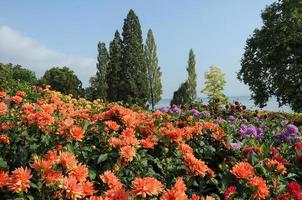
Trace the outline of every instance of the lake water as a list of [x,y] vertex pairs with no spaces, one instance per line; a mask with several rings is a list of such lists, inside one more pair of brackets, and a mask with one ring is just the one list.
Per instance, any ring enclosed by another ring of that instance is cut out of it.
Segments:
[[[272,98],[267,102],[267,106],[261,109],[260,108],[255,106],[252,100],[251,101],[249,96],[231,96],[233,97],[228,97],[230,102],[238,101],[242,104],[244,105],[248,108],[252,110],[258,109],[259,110],[276,111],[292,113],[293,112],[289,106],[285,106],[279,107],[277,102],[276,98]],[[157,104],[156,108],[160,108],[162,107],[169,106],[170,104],[171,99],[163,99]],[[206,98],[201,98],[204,103],[205,103],[209,100]]]

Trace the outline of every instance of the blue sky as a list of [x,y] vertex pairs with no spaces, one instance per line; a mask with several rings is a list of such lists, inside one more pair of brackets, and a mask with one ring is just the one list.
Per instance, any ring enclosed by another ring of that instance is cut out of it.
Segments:
[[96,66],[97,43],[102,40],[108,45],[117,29],[121,32],[124,19],[131,7],[139,17],[143,32],[143,37],[145,41],[148,29],[152,28],[157,45],[159,62],[162,70],[163,98],[169,98],[178,87],[187,77],[186,69],[189,50],[192,47],[196,55],[196,69],[198,76],[198,96],[203,96],[200,92],[204,81],[204,73],[211,64],[218,65],[226,75],[227,84],[225,88],[225,93],[230,96],[249,95],[248,87],[236,80],[236,73],[240,68],[240,63],[246,39],[251,35],[254,29],[262,25],[260,14],[267,4],[271,4],[274,0],[234,0],[230,1],[212,0],[190,0],[186,1],[176,0],[152,0],[147,1],[131,0],[90,0],[86,1],[74,0],[63,1],[59,0],[45,1],[31,0],[21,1],[15,0],[11,1],[0,1],[0,62],[5,63],[10,62],[16,64],[21,64],[36,71],[37,75],[41,76],[48,67],[67,65],[73,69],[86,86],[89,79],[95,72]]

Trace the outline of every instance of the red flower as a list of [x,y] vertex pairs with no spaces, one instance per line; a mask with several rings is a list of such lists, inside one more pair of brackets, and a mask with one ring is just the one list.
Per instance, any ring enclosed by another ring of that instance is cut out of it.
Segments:
[[297,163],[300,165],[302,165],[302,154],[301,154],[299,155],[298,155],[297,159]]
[[280,156],[277,156],[273,158],[275,160],[283,164],[285,164],[287,162],[284,158]]
[[273,156],[275,156],[279,153],[278,149],[274,148],[276,147],[271,147],[270,152]]
[[295,148],[299,149],[297,150],[302,150],[302,142],[298,142],[294,144]]
[[247,147],[243,149],[243,154],[246,155],[250,153],[254,152],[254,148],[252,147]]
[[286,195],[287,194],[282,194],[281,196],[277,196],[276,199],[277,200],[288,200],[288,199]]
[[227,188],[224,193],[224,200],[232,200],[232,196],[236,193],[236,187],[235,186],[231,186]]
[[290,196],[292,197],[296,200],[301,200],[302,198],[302,193],[300,185],[295,181],[293,181],[289,183],[286,187],[287,190]]

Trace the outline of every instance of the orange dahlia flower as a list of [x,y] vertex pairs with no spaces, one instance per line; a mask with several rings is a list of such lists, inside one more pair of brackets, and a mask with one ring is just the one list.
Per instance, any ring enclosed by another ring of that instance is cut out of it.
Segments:
[[178,178],[175,184],[171,189],[167,191],[161,196],[160,200],[176,200],[174,199],[181,200],[188,200],[188,198],[186,194],[185,195],[186,189],[186,187],[182,179],[183,178]]
[[231,173],[237,177],[237,178],[248,179],[254,176],[255,175],[253,166],[252,166],[247,162],[239,162],[241,163],[237,163],[231,170]]
[[130,146],[124,146],[126,147],[122,147],[120,150],[120,154],[121,158],[125,160],[126,161],[132,161],[136,154],[136,149],[134,147]]
[[78,164],[80,165],[77,165],[75,169],[72,171],[70,175],[75,177],[79,182],[85,181],[88,176],[88,170],[86,166],[82,164]]
[[66,192],[66,195],[67,199],[78,199],[82,198],[83,194],[83,189],[82,185],[78,184],[76,178],[72,176],[71,177],[67,177],[63,179],[62,184],[62,185]]
[[52,185],[56,184],[56,183],[61,181],[63,177],[62,174],[62,172],[60,171],[56,171],[50,170],[46,172],[42,175],[42,179],[46,181],[47,183]]
[[189,153],[188,153],[184,155],[184,159],[187,166],[194,175],[199,175],[203,177],[205,176],[208,171],[208,167],[205,163],[205,162],[196,158],[193,154]]
[[269,190],[264,179],[260,177],[256,177],[258,176],[251,178],[249,182],[249,185],[256,188],[256,191],[254,193],[254,198],[258,200],[263,199],[264,199],[269,196]]
[[1,116],[5,115],[8,110],[8,109],[7,105],[3,102],[0,102],[0,116]]
[[113,188],[122,187],[122,183],[119,180],[115,175],[115,174],[109,171],[105,171],[103,175],[100,175],[101,180],[109,186],[109,188]]
[[0,189],[6,186],[7,184],[9,179],[8,172],[4,171],[0,171]]
[[13,171],[8,183],[8,189],[13,192],[16,193],[23,192],[23,191],[27,192],[29,187],[30,187],[29,182],[30,184],[30,178],[32,177],[30,169],[21,167],[19,168],[17,168]]
[[114,131],[118,131],[120,126],[114,121],[110,120],[108,121],[106,121],[105,124],[109,129]]
[[72,154],[68,152],[63,152],[62,154],[61,152],[60,158],[60,162],[64,167],[68,169],[68,170],[73,169],[77,166],[77,162],[76,157]]
[[82,139],[84,136],[84,130],[80,127],[74,126],[74,127],[70,129],[70,133],[72,137],[79,141],[82,141]]
[[156,196],[161,193],[164,189],[164,187],[162,183],[154,178],[150,177],[147,177],[143,178],[135,178],[133,182],[132,180],[132,193],[136,196],[141,196],[145,199],[147,195],[152,196]]
[[85,181],[87,182],[82,183],[83,191],[83,195],[84,197],[88,196],[92,196],[95,192],[93,183],[89,181]]

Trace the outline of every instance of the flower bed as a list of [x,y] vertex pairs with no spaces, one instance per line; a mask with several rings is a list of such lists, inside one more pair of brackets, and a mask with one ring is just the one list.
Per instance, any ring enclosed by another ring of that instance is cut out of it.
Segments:
[[300,130],[294,125],[288,123],[283,115],[271,117],[263,114],[246,113],[239,109],[231,111],[227,109],[211,111],[200,109],[185,111],[180,110],[163,112],[148,112],[138,108],[129,109],[117,104],[106,104],[98,102],[90,102],[84,99],[77,100],[48,89],[23,89],[22,91],[2,85],[0,91],[0,199],[82,199],[101,200],[132,199],[160,199],[164,200],[183,199],[297,199],[302,200],[301,184],[302,178],[302,147]]

